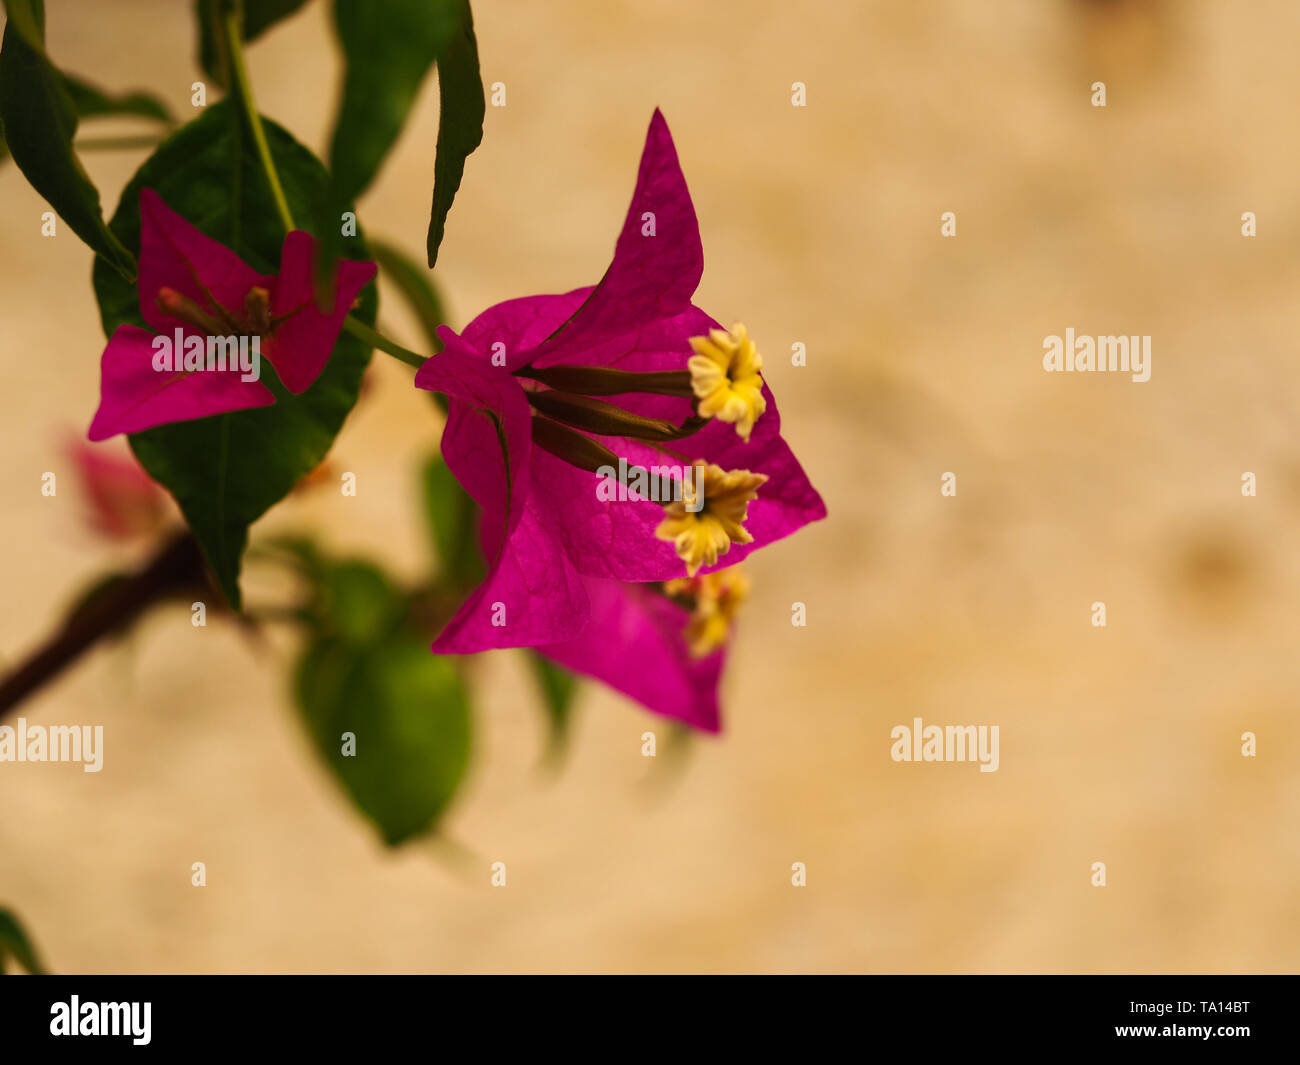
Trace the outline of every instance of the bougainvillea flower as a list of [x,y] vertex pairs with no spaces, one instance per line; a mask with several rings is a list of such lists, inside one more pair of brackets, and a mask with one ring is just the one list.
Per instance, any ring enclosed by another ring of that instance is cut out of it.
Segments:
[[705,417],[717,417],[721,420],[736,423],[738,434],[748,441],[755,421],[766,409],[761,374],[762,360],[743,323],[736,323],[730,332],[718,329],[712,330],[708,336],[690,338],[691,349],[696,353],[688,361],[693,391],[698,399],[697,413]]
[[141,239],[138,284],[141,314],[150,329],[121,324],[109,340],[101,361],[101,401],[88,433],[93,442],[169,423],[273,404],[275,394],[260,380],[261,358],[269,360],[285,388],[295,395],[306,390],[323,370],[354,299],[375,274],[375,263],[339,261],[334,306],[325,314],[316,307],[312,282],[313,237],[302,231],[288,232],[283,243],[279,275],[259,275],[230,249],[206,235],[168,208],[153,190],[145,188],[140,195]]
[[148,475],[129,452],[121,455],[113,454],[100,447],[94,447],[74,438],[66,445],[66,451],[76,470],[88,507],[88,522],[95,531],[110,539],[125,540],[156,533],[166,521],[169,509],[169,497]]
[[651,711],[708,732],[719,731],[718,684],[725,661],[725,641],[713,647],[707,655],[693,654],[687,644],[692,612],[660,592],[656,586],[583,577],[582,583],[589,603],[590,622],[580,635],[564,642],[539,646],[536,650],[566,668],[593,677],[641,703]]
[[781,436],[779,414],[751,340],[741,326],[728,331],[690,301],[702,275],[703,255],[696,216],[666,123],[657,110],[650,124],[635,191],[609,267],[599,284],[563,294],[520,298],[492,306],[458,334],[442,326],[443,350],[417,372],[416,386],[446,394],[450,408],[441,448],[447,465],[482,508],[481,541],[489,573],[433,644],[436,652],[468,653],[497,647],[558,644],[582,635],[594,616],[588,578],[635,582],[666,581],[729,565],[826,514],[824,504]]
[[701,659],[727,644],[739,608],[747,597],[750,589],[750,581],[741,566],[732,566],[686,579],[667,581],[663,589],[669,597],[689,607],[691,612],[684,632],[692,655]]

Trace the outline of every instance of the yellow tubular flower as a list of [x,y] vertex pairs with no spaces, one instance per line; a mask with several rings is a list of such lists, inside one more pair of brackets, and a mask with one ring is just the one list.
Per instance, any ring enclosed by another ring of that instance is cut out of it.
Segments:
[[762,393],[763,381],[761,376],[762,360],[743,323],[736,323],[730,331],[714,329],[707,336],[691,337],[689,342],[695,354],[688,360],[692,389],[697,398],[699,415],[706,418],[715,417],[725,422],[734,423],[741,438],[748,442],[755,421],[765,411],[766,403]]
[[705,657],[725,644],[738,609],[748,594],[751,583],[739,565],[689,579],[677,579],[665,583],[665,592],[671,597],[692,604],[692,616],[685,632],[692,655],[699,658]]
[[659,539],[673,542],[678,555],[686,564],[688,574],[693,577],[701,567],[715,565],[719,556],[727,554],[732,543],[751,543],[753,538],[743,527],[749,502],[756,497],[758,488],[768,480],[767,476],[744,470],[723,471],[718,465],[695,462],[693,475],[683,486],[682,499],[664,505],[665,517],[655,531]]

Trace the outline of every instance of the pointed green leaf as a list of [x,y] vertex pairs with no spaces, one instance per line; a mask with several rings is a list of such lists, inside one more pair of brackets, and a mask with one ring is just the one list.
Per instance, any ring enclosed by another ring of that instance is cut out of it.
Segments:
[[463,4],[463,19],[446,52],[439,57],[440,119],[436,150],[435,175],[430,224],[427,239],[427,259],[430,269],[435,266],[445,227],[446,218],[460,185],[466,159],[481,144],[485,104],[480,74],[476,40],[468,2]]
[[140,90],[119,94],[111,94],[73,75],[63,74],[63,83],[79,118],[119,115],[135,116],[157,120],[169,124],[174,124],[175,120],[166,104],[155,95]]
[[471,734],[469,705],[461,680],[449,659],[430,654],[427,635],[406,622],[406,602],[391,580],[368,562],[322,563],[311,610],[316,630],[296,669],[296,696],[302,719],[320,755],[364,815],[372,821],[390,846],[430,830],[455,794],[468,766]]
[[334,22],[346,63],[343,90],[328,158],[336,198],[344,202],[359,196],[369,184],[401,130],[418,89],[434,63],[449,46],[469,11],[465,0],[387,0],[379,5],[367,0],[334,0]]
[[[425,641],[409,640],[357,647],[337,638],[323,638],[310,645],[297,670],[297,696],[302,717],[316,749],[364,815],[376,825],[387,844],[394,846],[431,829],[452,798],[465,773],[470,755],[470,710],[459,677],[448,659],[431,654]],[[353,753],[344,745],[347,732],[356,739]]]
[[44,52],[44,7],[43,0],[4,0],[7,22],[30,48],[38,52]]
[[34,975],[44,975],[46,970],[26,931],[13,913],[9,909],[0,908],[0,975],[8,972],[7,959],[11,957],[28,973]]
[[528,650],[528,656],[531,667],[542,691],[549,724],[552,751],[562,747],[567,737],[572,705],[577,688],[577,681],[574,675],[533,650]]
[[442,582],[457,592],[463,592],[480,583],[484,574],[477,536],[478,508],[439,456],[434,454],[426,463],[422,475],[425,511],[440,566],[439,573]]
[[[72,103],[78,119],[124,115],[153,119],[174,126],[175,121],[165,103],[155,96],[146,92],[137,91],[120,94],[110,94],[72,75],[61,74],[60,79]],[[9,156],[3,135],[0,130],[0,164]]]
[[8,17],[0,50],[0,118],[8,151],[26,178],[75,234],[126,278],[134,278],[135,260],[103,221],[99,194],[76,155],[72,143],[77,125],[77,110],[65,79],[48,59],[43,48],[44,11],[41,0],[5,0]]
[[333,0],[335,30],[344,58],[343,86],[329,154],[331,185],[316,207],[315,217],[323,242],[316,281],[317,301],[323,306],[330,300],[329,269],[345,247],[340,218],[342,205],[358,197],[368,187],[402,129],[415,96],[435,61],[451,46],[462,20],[468,18],[467,0],[386,0],[381,6],[362,0]]

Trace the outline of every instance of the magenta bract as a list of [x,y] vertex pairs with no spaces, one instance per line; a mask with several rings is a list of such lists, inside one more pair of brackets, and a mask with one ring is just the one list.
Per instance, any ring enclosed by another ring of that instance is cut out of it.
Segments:
[[325,366],[353,300],[376,273],[373,262],[339,262],[334,306],[325,314],[315,304],[312,286],[313,237],[298,230],[285,235],[279,275],[259,275],[231,250],[207,236],[170,209],[152,189],[142,189],[140,197],[141,241],[138,284],[141,314],[150,328],[120,325],[110,339],[101,360],[101,401],[87,435],[94,441],[170,423],[272,404],[275,396],[260,379],[260,358],[269,360],[284,386],[295,395],[307,389]]
[[[611,591],[609,582],[655,582],[683,576],[687,571],[671,544],[654,535],[665,514],[660,504],[643,497],[609,502],[597,493],[598,475],[535,444],[531,393],[543,388],[531,375],[555,367],[598,367],[643,373],[684,370],[691,353],[689,338],[706,334],[719,324],[690,301],[702,274],[703,256],[697,220],[666,122],[657,110],[650,125],[633,198],[610,266],[598,285],[562,294],[519,298],[495,305],[475,318],[461,334],[440,328],[445,350],[427,361],[415,377],[418,387],[447,394],[450,410],[441,448],[447,465],[482,508],[481,544],[489,566],[487,576],[432,645],[436,652],[468,653],[509,646],[537,646],[564,663],[607,680],[613,668],[600,663],[600,633],[616,619],[660,624],[669,612],[684,625],[679,606],[648,606],[651,589]],[[746,443],[730,425],[715,420],[672,445],[591,431],[589,439],[634,464],[706,462],[767,475],[745,523],[753,542],[734,545],[713,569],[733,565],[750,552],[825,516],[825,506],[781,436],[777,404],[765,384],[766,409]],[[616,396],[619,409],[636,416],[683,425],[693,414],[690,396],[640,393]],[[716,718],[716,710],[703,707],[688,713],[696,725]],[[707,659],[697,667],[716,681],[717,662]]]

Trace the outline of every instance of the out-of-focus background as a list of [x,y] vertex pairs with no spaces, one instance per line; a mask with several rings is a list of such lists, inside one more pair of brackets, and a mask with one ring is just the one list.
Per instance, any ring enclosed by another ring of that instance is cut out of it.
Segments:
[[[1295,971],[1300,943],[1300,654],[1300,468],[1298,359],[1300,8],[1288,0],[881,2],[512,1],[475,5],[484,83],[505,83],[451,214],[438,273],[456,327],[499,299],[595,282],[609,260],[653,107],[667,115],[698,210],[707,258],[699,302],[720,320],[743,319],[759,342],[789,440],[828,502],[831,519],[752,557],[753,591],[725,681],[725,732],[678,759],[641,757],[641,733],[661,722],[594,683],[583,688],[570,754],[558,774],[538,769],[544,725],[522,656],[494,653],[478,666],[476,762],[445,827],[463,851],[384,848],[313,757],[287,699],[289,642],[256,650],[228,624],[195,629],[182,608],[154,615],[123,645],[99,650],[22,709],[32,722],[104,724],[106,768],[0,764],[0,899],[23,914],[54,970],[223,972],[488,970]],[[74,491],[41,497],[41,472],[71,473],[61,444],[95,409],[102,335],[89,283],[90,253],[72,234],[40,238],[41,201],[9,163],[0,174],[0,447],[0,651],[10,663],[36,641],[83,582],[127,556],[84,531]],[[372,386],[332,453],[359,481],[356,499],[322,491],[283,505],[253,533],[316,526],[336,548],[380,555],[413,575],[423,563],[415,468],[439,430],[403,367],[377,354]],[[48,45],[58,63],[112,89],[150,87],[186,116],[195,70],[190,5],[176,0],[52,1]],[[339,62],[320,0],[249,48],[260,107],[320,152],[331,125]],[[390,161],[359,207],[364,225],[419,255],[427,223],[438,100],[431,78]],[[1153,336],[1152,380],[1043,373],[1042,338],[1066,331]],[[891,762],[889,729],[919,716],[928,723],[1000,725],[1001,768]],[[110,212],[144,151],[85,156]],[[415,344],[415,327],[386,292],[384,328]],[[488,886],[492,861],[507,862],[508,887]],[[957,212],[957,237],[940,237],[941,212]],[[192,862],[207,862],[208,887],[190,886]],[[808,627],[791,627],[791,602],[807,603]],[[1106,82],[1108,107],[1090,106],[1092,82]],[[1241,756],[1242,732],[1257,733],[1258,756]],[[807,887],[790,885],[794,861],[807,863]],[[1256,212],[1258,237],[1241,236],[1244,211]],[[1091,625],[1093,602],[1107,603],[1107,628]],[[791,106],[793,82],[807,83],[807,107]],[[1243,472],[1257,474],[1258,497],[1242,497]],[[1107,887],[1090,886],[1095,861],[1107,863]]]

